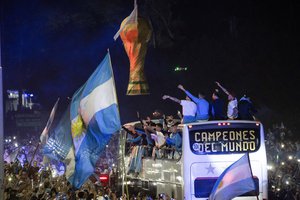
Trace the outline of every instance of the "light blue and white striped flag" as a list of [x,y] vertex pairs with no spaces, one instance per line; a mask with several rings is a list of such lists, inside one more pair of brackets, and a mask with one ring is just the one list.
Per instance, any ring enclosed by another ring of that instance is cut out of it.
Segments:
[[104,149],[108,143],[113,133],[115,133],[120,129],[121,125],[118,106],[115,86],[109,51],[104,59],[82,87],[73,95],[70,109],[71,129],[75,152],[76,162],[74,174],[70,177],[70,181],[75,188],[80,188],[94,171],[95,166],[100,154]]
[[68,178],[72,175],[73,175],[75,167],[75,157],[72,138],[71,133],[70,110],[70,106],[68,106],[68,108],[62,116],[58,124],[54,130],[51,134],[49,138],[46,142],[42,149],[43,155],[48,157],[48,158],[60,161],[65,163],[66,165],[66,177]]
[[251,167],[249,161],[249,157],[248,153],[243,156],[237,161],[228,167],[219,177],[215,184],[209,197],[209,200],[229,200],[233,198],[248,192],[255,190],[255,185],[252,174]]

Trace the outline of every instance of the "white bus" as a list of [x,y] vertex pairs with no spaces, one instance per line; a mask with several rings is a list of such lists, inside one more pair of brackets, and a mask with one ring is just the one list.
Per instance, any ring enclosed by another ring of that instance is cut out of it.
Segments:
[[235,120],[233,121],[211,121],[182,125],[183,145],[183,157],[184,199],[193,200],[203,200],[208,198],[216,180],[222,172],[234,162],[244,155],[244,153],[249,152],[250,162],[256,187],[256,190],[246,193],[234,199],[252,200],[257,199],[257,195],[260,200],[267,199],[268,189],[267,168],[266,151],[264,139],[264,131],[261,123],[253,121],[241,121]]
[[[120,162],[120,168],[123,192],[129,191],[129,195],[141,191],[154,197],[164,193],[177,200],[203,200],[208,198],[216,180],[227,167],[244,155],[244,153],[249,152],[250,161],[257,190],[246,193],[234,199],[249,200],[258,198],[261,200],[267,199],[268,189],[266,151],[265,147],[263,126],[260,122],[252,121],[241,121],[237,120],[231,121],[227,120],[225,121],[212,121],[198,122],[187,124],[180,124],[177,129],[182,135],[182,152],[179,151],[180,157],[174,158],[169,156],[170,150],[166,149],[166,156],[154,160],[150,155],[143,158],[141,173],[137,176],[127,175],[129,161],[128,144],[123,146],[120,150],[120,158],[124,158],[125,162]],[[124,130],[123,138],[123,145],[127,139],[127,135]],[[134,122],[129,125],[135,125],[140,122]]]

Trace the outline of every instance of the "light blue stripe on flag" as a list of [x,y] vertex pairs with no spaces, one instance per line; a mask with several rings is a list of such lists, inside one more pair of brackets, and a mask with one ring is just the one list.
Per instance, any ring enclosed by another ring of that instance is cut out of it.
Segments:
[[229,200],[233,198],[256,189],[252,174],[251,167],[249,161],[248,153],[243,156],[237,161],[228,167],[219,177],[215,184],[209,197],[209,200]]
[[89,177],[94,171],[95,165],[101,153],[108,143],[113,133],[117,132],[121,126],[114,82],[109,52],[88,80],[72,97],[71,109],[70,113],[71,117],[73,142],[75,147],[76,165],[74,174],[70,179],[70,181],[74,187],[79,188]]

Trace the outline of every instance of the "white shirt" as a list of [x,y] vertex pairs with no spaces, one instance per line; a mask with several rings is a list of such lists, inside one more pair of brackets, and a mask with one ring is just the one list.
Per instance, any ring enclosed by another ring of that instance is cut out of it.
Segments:
[[235,113],[234,110],[235,107],[237,110],[238,103],[236,98],[228,102],[227,115],[228,118],[232,119],[236,119],[238,116],[238,112]]
[[180,103],[182,106],[182,112],[183,116],[195,116],[197,110],[197,106],[194,102],[186,100],[181,100]]
[[165,142],[165,137],[162,132],[157,132],[159,131],[156,132],[157,138],[156,142],[155,140],[156,145],[159,145],[160,146],[164,144]]

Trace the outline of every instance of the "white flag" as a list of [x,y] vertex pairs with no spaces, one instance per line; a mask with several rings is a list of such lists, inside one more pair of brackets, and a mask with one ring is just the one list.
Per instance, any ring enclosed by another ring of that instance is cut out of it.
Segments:
[[130,15],[126,18],[125,19],[124,23],[122,24],[121,25],[120,29],[118,31],[114,36],[115,37],[113,37],[115,41],[116,41],[116,40],[119,36],[121,31],[124,29],[125,25],[132,23],[137,23],[138,13],[137,5],[135,2],[134,8]]
[[60,98],[58,98],[54,106],[55,107],[53,107],[48,120],[46,125],[40,137],[40,140],[41,144],[45,144],[47,142],[48,138],[48,133],[52,123],[54,119],[55,113],[58,105],[59,99]]

